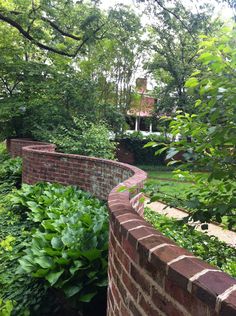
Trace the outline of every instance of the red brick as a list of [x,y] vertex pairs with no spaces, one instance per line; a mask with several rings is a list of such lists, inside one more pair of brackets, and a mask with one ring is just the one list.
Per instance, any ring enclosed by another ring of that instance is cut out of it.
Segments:
[[[160,310],[166,314],[166,316],[184,316],[183,312],[178,309],[177,308],[177,307],[173,305],[173,303],[167,300],[157,289],[158,288],[153,287],[152,296],[152,300],[155,306]],[[201,316],[203,316],[202,314]]]
[[121,311],[120,316],[122,315],[123,316],[130,316],[131,315],[129,309],[122,303],[121,302],[120,313]]
[[[193,284],[193,289],[192,293],[195,295],[210,306],[215,307],[216,299],[217,296],[223,293],[229,288],[233,285],[236,284],[236,280],[233,278],[228,276],[226,273],[213,271],[214,272],[209,272],[204,275],[203,275],[196,280]],[[236,311],[236,303],[235,305],[235,313]]]
[[184,259],[174,263],[169,266],[168,273],[168,278],[170,278],[174,282],[180,286],[185,289],[187,289],[188,282],[191,277],[205,269],[213,269],[215,268],[210,266],[210,265],[203,261],[196,258],[184,258]]
[[128,256],[135,262],[138,263],[139,261],[139,254],[134,246],[132,245],[131,244],[128,240],[124,239],[122,245],[122,247],[124,251],[127,255]]
[[129,310],[130,308],[131,314],[133,316],[144,316],[145,314],[140,312],[137,308],[136,304],[132,301],[131,301],[129,305]]
[[140,294],[138,303],[145,312],[145,315],[150,316],[154,316],[154,315],[156,316],[161,315],[159,311],[155,308],[153,304],[151,304],[148,302],[147,301],[142,294]]
[[134,297],[135,300],[137,300],[138,296],[138,289],[135,281],[131,279],[129,275],[125,272],[124,272],[122,276],[122,281],[125,286],[128,290],[130,294]]
[[179,303],[193,316],[209,315],[208,314],[208,306],[201,301],[196,297],[188,292],[188,291],[183,289],[174,283],[173,281],[166,278],[165,283],[165,291],[175,300]]
[[236,314],[236,290],[229,295],[229,297],[222,302],[220,312],[220,316],[226,316],[224,315],[231,316],[235,316]]
[[136,268],[132,263],[130,269],[130,274],[131,276],[137,284],[141,287],[142,291],[143,291],[150,295],[150,290],[151,288],[150,281],[147,279],[145,271],[140,269],[140,270]]

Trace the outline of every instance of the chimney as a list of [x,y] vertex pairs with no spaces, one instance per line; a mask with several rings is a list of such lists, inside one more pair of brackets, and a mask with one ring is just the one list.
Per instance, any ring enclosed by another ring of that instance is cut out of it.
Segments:
[[136,81],[136,87],[138,92],[145,93],[147,90],[147,78],[137,78]]

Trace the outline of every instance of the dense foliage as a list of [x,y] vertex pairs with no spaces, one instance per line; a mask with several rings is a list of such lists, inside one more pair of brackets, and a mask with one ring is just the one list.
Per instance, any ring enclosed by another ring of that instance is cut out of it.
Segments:
[[[156,155],[155,154],[156,151],[164,146],[165,146],[166,138],[165,136],[160,136],[153,134],[147,136],[143,136],[140,132],[135,132],[131,134],[121,135],[115,139],[120,145],[122,147],[129,152],[133,153],[134,159],[134,164],[158,165],[165,165],[165,153]],[[157,145],[156,148],[144,148],[147,143],[152,142],[150,141],[155,141]]]
[[[33,186],[23,185],[22,189],[14,191],[7,196],[1,206],[2,210],[0,214],[1,220],[1,254],[0,258],[1,262],[0,280],[1,284],[0,297],[5,301],[10,299],[14,306],[13,315],[24,315],[24,312],[34,315],[57,313],[59,301],[61,305],[60,310],[64,310],[72,314],[82,310],[84,303],[89,302],[97,295],[103,293],[107,282],[108,217],[108,213],[105,204],[86,193],[74,187],[65,187],[61,185],[41,183]],[[46,295],[48,299],[47,307],[43,305]]]
[[109,159],[114,159],[115,155],[116,143],[112,139],[112,134],[107,127],[105,123],[102,122],[98,123],[93,123],[86,121],[84,117],[78,118],[73,118],[73,125],[69,128],[64,126],[60,126],[54,131],[49,133],[42,130],[40,134],[38,135],[38,139],[50,141],[52,143],[57,145],[57,150],[67,153],[79,154],[104,158]]
[[[167,157],[173,160],[173,156],[180,151],[184,152],[184,159],[186,163],[182,165],[182,176],[196,184],[190,189],[185,201],[182,201],[183,206],[187,208],[191,211],[191,217],[202,222],[207,222],[213,220],[220,222],[227,216],[228,228],[235,227],[236,221],[236,187],[235,182],[236,178],[236,144],[235,140],[236,122],[236,111],[235,102],[236,98],[235,81],[236,56],[235,43],[235,28],[223,28],[219,33],[217,37],[209,37],[203,36],[200,48],[198,60],[200,68],[195,70],[190,79],[186,82],[186,86],[196,99],[195,106],[197,114],[193,114],[181,112],[177,113],[175,119],[170,122],[170,132],[173,135],[181,135],[178,140],[167,146],[168,152]],[[188,173],[189,167],[193,170],[205,169],[209,171],[209,177],[199,175],[195,176]]]
[[198,257],[204,260],[210,264],[218,267],[222,270],[228,273],[234,277],[236,277],[236,264],[235,260],[236,254],[236,249],[227,245],[223,242],[219,241],[217,237],[207,235],[203,233],[197,231],[193,229],[194,228],[186,224],[173,218],[169,218],[165,216],[146,208],[144,216],[146,220],[150,222],[157,230],[161,232],[167,237],[173,240],[180,246],[188,250]]
[[195,10],[189,10],[184,2],[178,0],[174,1],[174,6],[171,1],[150,1],[148,9],[148,14],[153,21],[149,30],[149,34],[150,48],[153,53],[151,59],[146,62],[146,67],[158,83],[153,93],[158,99],[158,106],[156,110],[158,114],[162,113],[171,115],[178,109],[182,109],[186,111],[195,111],[192,105],[193,97],[187,93],[185,85],[186,81],[193,71],[196,63],[198,53],[199,35],[212,33],[217,29],[221,22],[212,20],[212,12],[215,8],[209,3],[194,1]]
[[[64,0],[56,1],[22,1],[8,0],[0,2],[0,48],[1,52],[0,63],[0,121],[1,125],[0,136],[1,140],[9,136],[38,138],[41,130],[51,132],[61,125],[66,126],[68,130],[73,129],[73,117],[85,116],[87,121],[91,123],[105,121],[109,128],[117,132],[124,123],[124,115],[130,103],[132,93],[131,84],[138,61],[144,50],[141,38],[142,31],[139,17],[128,7],[124,5],[117,6],[107,12],[100,9],[97,1],[68,1]],[[33,39],[32,41],[19,30],[24,29]],[[48,47],[45,49],[40,48],[40,43]],[[21,25],[20,29],[14,26]]]
[[3,195],[11,191],[13,187],[18,188],[20,187],[21,183],[22,161],[20,158],[10,158],[10,157],[7,153],[5,147],[5,145],[0,143],[0,195]]
[[89,194],[73,187],[53,184],[45,184],[41,183],[33,186],[25,185],[20,189],[21,174],[21,162],[20,158],[12,159],[7,155],[3,145],[1,145],[0,158],[1,162],[0,177],[0,192],[1,196],[0,209],[1,228],[0,233],[0,315],[6,316],[13,315],[58,315],[65,314],[76,315],[81,314],[88,315],[88,307],[86,302],[103,300],[106,288],[107,276],[108,221],[107,209],[104,203],[94,198]]
[[85,302],[90,301],[92,297],[96,295],[99,288],[106,285],[107,252],[108,244],[108,223],[106,207],[98,200],[93,198],[88,194],[73,187],[64,187],[60,185],[52,184],[38,184],[34,186],[23,185],[22,189],[13,193],[9,198],[10,208],[16,213],[27,213],[29,220],[38,224],[36,229],[32,236],[32,240],[29,246],[25,251],[25,256],[19,260],[23,270],[35,277],[46,279],[50,285],[56,288],[61,289],[68,298],[73,298],[78,304],[78,301]]

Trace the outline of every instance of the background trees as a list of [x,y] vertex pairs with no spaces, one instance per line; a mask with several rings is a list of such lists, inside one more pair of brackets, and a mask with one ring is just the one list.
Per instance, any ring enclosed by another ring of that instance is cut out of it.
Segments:
[[[172,205],[176,203],[175,200],[178,199],[178,204],[190,211],[190,219],[204,223],[214,220],[235,229],[236,207],[236,141],[235,137],[236,125],[236,108],[235,104],[236,96],[235,82],[236,78],[235,73],[236,66],[235,33],[235,28],[231,27],[224,27],[219,31],[215,37],[209,36],[202,36],[202,40],[199,46],[198,66],[193,72],[191,77],[186,81],[185,86],[194,99],[195,112],[194,114],[182,111],[176,113],[174,119],[170,119],[170,133],[180,136],[177,142],[176,140],[166,147],[167,151],[167,158],[173,160],[171,163],[176,162],[182,163],[176,173],[184,179],[194,183],[189,189],[185,199],[183,200],[171,196],[170,201]],[[174,161],[174,157],[177,152],[183,152],[183,161]],[[206,171],[198,175],[191,172],[200,170]],[[160,199],[160,193],[155,198]]]
[[0,78],[0,102],[1,140],[9,136],[43,138],[42,131],[52,131],[60,125],[73,128],[73,117],[82,115],[87,121],[92,122],[106,121],[113,130],[119,131],[124,121],[124,115],[130,103],[132,82],[139,57],[142,52],[141,27],[140,20],[132,10],[125,6],[118,6],[107,13],[100,10],[98,6],[92,1],[88,3],[69,1],[21,1],[3,1],[0,6],[0,28],[1,38],[0,47],[1,53],[0,61],[1,65]]
[[199,35],[213,33],[217,26],[216,22],[211,21],[211,13],[213,9],[210,5],[202,5],[199,7],[196,3],[191,11],[183,5],[181,1],[175,1],[174,4],[167,1],[161,2],[155,1],[150,4],[153,22],[150,29],[150,46],[153,53],[153,57],[146,65],[147,68],[157,82],[156,93],[158,100],[158,112],[170,113],[178,109],[189,110],[193,110],[192,104],[193,100],[186,92],[185,83],[195,67],[198,51]]

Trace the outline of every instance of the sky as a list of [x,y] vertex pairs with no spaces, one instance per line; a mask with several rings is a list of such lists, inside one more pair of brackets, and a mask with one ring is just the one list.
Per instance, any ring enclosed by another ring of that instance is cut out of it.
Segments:
[[[109,9],[109,7],[114,7],[116,4],[121,3],[130,6],[134,8],[136,8],[141,4],[137,4],[137,1],[135,0],[102,0],[101,7],[105,9]],[[216,11],[216,15],[220,14],[219,15],[223,18],[221,19],[228,20],[231,16],[232,18],[232,12],[230,9],[223,5],[219,5],[218,3]],[[185,6],[193,6],[191,0],[182,0],[183,3],[187,5]],[[204,2],[212,3],[215,0],[204,0]],[[202,1],[200,0],[199,0],[198,3]]]

